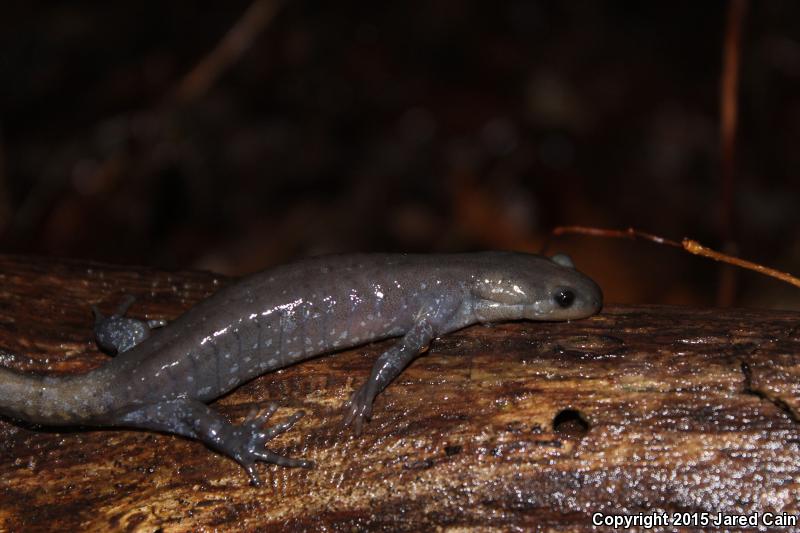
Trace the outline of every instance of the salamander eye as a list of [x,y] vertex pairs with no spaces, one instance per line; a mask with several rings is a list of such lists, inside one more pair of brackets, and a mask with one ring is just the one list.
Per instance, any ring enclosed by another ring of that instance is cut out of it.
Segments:
[[575,299],[575,294],[569,289],[559,289],[554,295],[554,299],[557,304],[562,308],[566,308],[571,306]]

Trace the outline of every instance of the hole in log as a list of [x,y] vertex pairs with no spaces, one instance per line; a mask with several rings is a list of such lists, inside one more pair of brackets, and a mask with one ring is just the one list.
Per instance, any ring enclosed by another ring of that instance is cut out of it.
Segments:
[[447,456],[451,456],[456,455],[460,453],[462,449],[462,446],[458,445],[449,445],[444,448],[445,453]]
[[580,411],[573,409],[563,409],[553,418],[553,428],[555,432],[567,437],[580,437],[584,435],[588,432],[590,425],[586,418]]

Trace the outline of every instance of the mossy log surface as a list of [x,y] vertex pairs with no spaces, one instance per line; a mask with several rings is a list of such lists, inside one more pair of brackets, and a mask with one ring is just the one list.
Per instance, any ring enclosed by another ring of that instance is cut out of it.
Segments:
[[[800,314],[791,312],[610,305],[597,317],[570,323],[518,323],[471,327],[437,340],[376,400],[374,417],[358,439],[340,427],[343,403],[367,376],[374,360],[392,341],[380,342],[317,358],[252,380],[212,405],[236,422],[254,408],[279,403],[278,421],[302,408],[307,414],[292,430],[270,443],[275,452],[315,460],[313,471],[261,465],[262,487],[252,487],[239,465],[196,442],[170,435],[119,429],[34,428],[0,418],[0,530],[65,530],[426,530],[438,527],[578,531],[591,529],[592,514],[674,513],[800,513]],[[0,364],[20,371],[57,374],[82,373],[108,360],[93,344],[91,304],[111,312],[128,293],[137,296],[131,316],[172,319],[230,280],[206,273],[172,272],[3,255],[0,259]]]

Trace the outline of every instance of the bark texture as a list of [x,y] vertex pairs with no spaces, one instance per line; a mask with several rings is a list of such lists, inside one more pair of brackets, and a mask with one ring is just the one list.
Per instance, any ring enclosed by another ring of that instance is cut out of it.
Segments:
[[[277,421],[302,408],[308,415],[271,445],[275,451],[316,461],[313,471],[261,465],[264,487],[250,487],[240,466],[195,442],[169,435],[121,430],[37,429],[0,419],[0,530],[196,530],[200,529],[311,530],[426,530],[442,527],[574,531],[591,530],[592,513],[779,513],[800,514],[800,313],[610,305],[597,317],[571,323],[521,323],[472,327],[434,341],[427,355],[418,359],[376,401],[374,418],[359,439],[340,429],[343,402],[368,375],[373,361],[392,341],[377,343],[322,357],[255,379],[212,405],[233,420],[242,420],[252,408],[278,402]],[[205,273],[179,273],[73,262],[3,256],[0,260],[0,363],[23,372],[82,373],[106,361],[92,341],[91,303],[111,312],[127,293],[137,297],[132,316],[172,319],[229,280]]]

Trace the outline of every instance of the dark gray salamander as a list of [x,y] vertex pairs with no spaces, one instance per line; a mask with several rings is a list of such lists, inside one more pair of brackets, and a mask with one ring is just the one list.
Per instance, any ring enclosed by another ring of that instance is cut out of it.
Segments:
[[[0,413],[35,424],[132,427],[174,433],[199,440],[238,461],[245,468],[254,484],[260,483],[254,465],[261,460],[287,466],[311,466],[311,462],[279,456],[263,447],[268,440],[290,428],[302,413],[269,428],[263,428],[275,405],[235,426],[205,404],[257,376],[327,352],[392,337],[401,339],[378,358],[366,383],[354,392],[345,409],[345,423],[360,433],[363,422],[371,417],[373,399],[436,337],[472,324],[521,319],[557,321],[584,318],[600,311],[603,293],[593,281],[576,270],[567,256],[546,257],[507,251],[452,255],[357,254],[311,258],[251,275],[213,295],[137,344],[129,341],[133,330],[143,322],[114,315],[106,321],[98,315],[98,334],[122,353],[103,366],[86,374],[70,376],[37,376],[0,369]],[[115,330],[124,340],[113,341]]]

